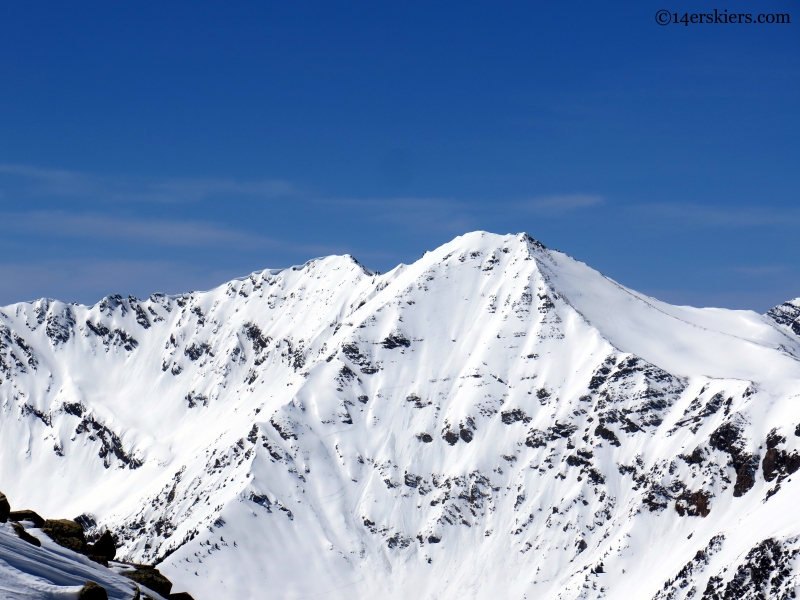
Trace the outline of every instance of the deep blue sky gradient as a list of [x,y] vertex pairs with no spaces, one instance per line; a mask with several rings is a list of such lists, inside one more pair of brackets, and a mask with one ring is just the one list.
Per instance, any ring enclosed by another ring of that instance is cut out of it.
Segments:
[[[90,303],[109,293],[179,292],[207,288],[260,268],[289,266],[323,254],[350,252],[370,268],[385,271],[467,231],[525,232],[586,262],[623,284],[671,302],[764,310],[800,292],[800,5],[786,0],[714,3],[628,0],[613,2],[158,2],[4,3],[0,9],[0,304],[45,296]],[[657,25],[653,16],[661,7],[674,12],[779,12],[791,14],[791,25]]]

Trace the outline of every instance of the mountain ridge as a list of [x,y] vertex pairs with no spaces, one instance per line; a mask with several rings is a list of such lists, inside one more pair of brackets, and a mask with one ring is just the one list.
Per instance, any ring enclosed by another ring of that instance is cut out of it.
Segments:
[[[0,487],[19,502],[45,512],[89,510],[90,536],[110,528],[127,560],[159,561],[161,570],[197,598],[250,593],[268,586],[280,597],[364,597],[378,593],[393,597],[660,597],[669,589],[675,598],[771,585],[734,575],[750,553],[788,556],[796,550],[797,522],[788,516],[758,536],[728,529],[728,520],[761,524],[773,507],[790,506],[796,442],[792,424],[800,423],[800,340],[792,330],[791,308],[768,314],[671,306],[633,291],[523,234],[500,236],[479,231],[455,239],[411,264],[377,275],[349,256],[316,259],[291,269],[259,271],[206,292],[136,299],[110,295],[91,307],[42,300],[0,308],[1,474],[23,469],[35,486],[0,480]],[[65,485],[75,497],[67,506],[50,506],[47,487]],[[668,548],[654,549],[651,537],[673,537]],[[793,566],[779,591],[796,582]],[[237,582],[224,576],[236,568]],[[663,567],[648,565],[658,555]]]

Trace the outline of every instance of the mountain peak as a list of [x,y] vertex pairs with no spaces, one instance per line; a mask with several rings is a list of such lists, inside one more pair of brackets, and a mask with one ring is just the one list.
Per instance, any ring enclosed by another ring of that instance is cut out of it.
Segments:
[[[795,401],[800,377],[800,343],[754,312],[669,306],[625,287],[564,254],[549,250],[526,234],[471,232],[381,276],[346,255],[320,258],[289,269],[259,271],[204,292],[141,299],[110,296],[90,307],[51,302],[22,303],[0,310],[0,475],[0,488],[37,512],[85,519],[90,537],[110,528],[126,561],[159,563],[159,569],[196,598],[260,596],[267,587],[278,597],[538,597],[552,599],[609,597],[684,598],[694,588],[734,597],[749,585],[735,574],[763,555],[772,557],[768,572],[782,573],[799,548],[792,513],[796,493],[790,477],[800,464]],[[67,504],[53,500],[54,486],[72,490]]]

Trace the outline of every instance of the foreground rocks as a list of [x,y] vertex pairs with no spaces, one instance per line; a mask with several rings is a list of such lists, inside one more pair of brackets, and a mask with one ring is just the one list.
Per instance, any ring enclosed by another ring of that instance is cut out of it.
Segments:
[[10,512],[10,505],[5,495],[0,491],[0,523],[4,523],[8,520]]
[[90,554],[103,558],[108,561],[113,560],[116,555],[116,548],[113,537],[109,531],[105,531],[99,539],[93,544],[88,545]]
[[88,547],[82,526],[74,521],[65,519],[61,519],[49,520],[48,518],[40,529],[58,544],[69,549],[81,554],[88,555]]
[[16,522],[27,521],[31,521],[36,528],[42,528],[45,522],[43,518],[35,512],[31,510],[22,510],[20,511],[10,511],[9,515],[9,519]]
[[80,590],[78,598],[80,600],[108,600],[108,596],[106,590],[101,586],[92,581],[88,581],[84,587]]
[[[13,529],[19,538],[37,547],[41,547],[41,540],[28,532],[22,522],[32,523],[34,528],[39,529],[59,545],[89,558],[94,561],[107,567],[116,555],[116,545],[112,533],[107,530],[92,544],[87,541],[83,527],[78,521],[67,519],[45,519],[32,510],[12,511],[8,498],[0,491],[0,523],[11,521]],[[170,594],[173,584],[152,565],[115,563],[115,569],[121,575],[170,600],[193,600],[192,596],[185,592]],[[108,600],[107,592],[103,587],[92,581],[88,581],[78,594],[78,600]],[[139,589],[135,598],[143,600],[150,597]]]
[[171,598],[170,594],[173,584],[154,567],[150,566],[138,566],[132,571],[123,571],[121,574],[152,590],[165,597]]
[[23,526],[18,523],[13,523],[13,527],[15,532],[19,538],[35,546],[40,547],[41,543],[39,539],[33,536],[27,532]]

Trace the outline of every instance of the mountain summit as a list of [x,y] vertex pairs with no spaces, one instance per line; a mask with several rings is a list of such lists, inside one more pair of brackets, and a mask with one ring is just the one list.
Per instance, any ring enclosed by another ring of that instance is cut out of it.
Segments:
[[45,300],[2,307],[0,316],[0,487],[13,502],[53,516],[79,517],[91,539],[110,529],[125,561],[158,563],[160,571],[196,598],[586,598],[790,598],[799,584],[800,520],[798,513],[800,454],[800,301],[794,300],[761,315],[748,311],[671,306],[626,288],[561,252],[551,251],[529,236],[474,232],[383,274],[372,273],[350,256],[330,256],[288,269],[260,271],[207,292],[141,299],[111,296],[90,307]]

